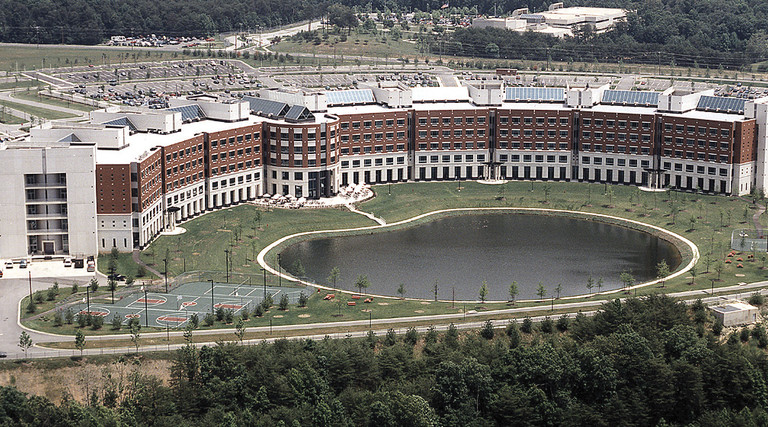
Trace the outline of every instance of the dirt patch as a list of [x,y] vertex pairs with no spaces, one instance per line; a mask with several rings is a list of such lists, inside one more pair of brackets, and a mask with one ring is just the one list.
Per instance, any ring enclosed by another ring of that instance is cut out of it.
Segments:
[[274,315],[273,318],[282,318],[285,316],[281,315]]
[[309,314],[301,314],[297,316],[300,318],[309,318],[312,316]]
[[391,304],[384,302],[378,302],[380,303],[376,303],[381,306],[387,306]]
[[735,277],[745,277],[745,274],[735,274]]
[[429,305],[432,303],[424,301],[423,301],[419,304],[425,305]]
[[413,312],[418,313],[423,313],[426,311],[422,310],[416,310]]

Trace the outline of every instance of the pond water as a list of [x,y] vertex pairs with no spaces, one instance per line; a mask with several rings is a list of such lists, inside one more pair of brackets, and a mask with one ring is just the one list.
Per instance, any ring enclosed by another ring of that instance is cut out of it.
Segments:
[[676,247],[667,241],[644,232],[600,222],[555,216],[503,213],[485,213],[447,217],[404,229],[362,235],[322,238],[296,243],[281,252],[281,267],[292,273],[299,260],[304,269],[306,278],[314,282],[331,286],[327,278],[334,267],[338,267],[340,274],[336,287],[353,291],[357,275],[367,275],[370,282],[369,293],[398,296],[397,288],[404,283],[407,297],[434,298],[434,286],[437,282],[439,299],[477,300],[482,281],[488,282],[488,300],[507,300],[510,282],[517,281],[519,290],[518,299],[536,298],[539,281],[547,290],[547,296],[553,295],[558,284],[562,285],[561,296],[588,293],[586,285],[589,277],[603,280],[602,290],[621,288],[620,273],[629,271],[638,282],[655,279],[657,262],[666,260],[672,271],[680,264],[680,254]]

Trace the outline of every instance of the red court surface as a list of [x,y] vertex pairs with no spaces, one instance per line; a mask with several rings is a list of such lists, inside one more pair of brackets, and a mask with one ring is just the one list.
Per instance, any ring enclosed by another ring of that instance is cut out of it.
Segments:
[[182,307],[196,306],[197,304],[197,302],[193,301],[186,301],[186,302],[181,303]]
[[185,317],[167,316],[161,316],[157,318],[158,321],[175,322],[180,323],[185,322],[187,319]]
[[220,308],[238,310],[244,307],[240,304],[222,303],[218,303],[213,306],[216,308]]
[[155,304],[162,304],[166,302],[168,300],[164,299],[154,299],[150,298],[144,299],[146,298],[141,298],[136,301],[140,303]]

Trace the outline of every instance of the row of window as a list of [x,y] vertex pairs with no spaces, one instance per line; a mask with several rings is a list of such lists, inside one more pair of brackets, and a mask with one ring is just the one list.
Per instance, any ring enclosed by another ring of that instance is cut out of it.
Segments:
[[[499,134],[501,138],[505,138],[509,136],[515,137],[519,137],[521,134],[521,129],[500,129]],[[546,131],[546,136],[550,138],[555,138],[559,134],[559,138],[567,138],[569,134],[569,130],[562,130],[558,131],[550,129]],[[534,130],[530,129],[522,129],[522,135],[525,137],[530,137],[534,136]],[[541,129],[537,129],[535,132],[535,138],[543,138],[545,135],[545,131]]]
[[[372,165],[379,166],[384,166],[385,164],[389,166],[394,164],[401,165],[405,165],[405,157],[400,156],[396,158],[391,157],[383,158],[369,159],[363,159],[362,164],[365,167],[371,167]],[[353,160],[351,161],[341,161],[341,168],[349,168],[350,164],[354,169],[361,166],[361,160]]]
[[[627,159],[620,158],[616,159],[609,157],[604,159],[601,157],[590,157],[584,156],[581,160],[582,164],[588,165],[589,163],[596,165],[617,166],[623,167],[627,165]],[[639,163],[641,168],[649,168],[651,163],[647,160],[643,160]],[[637,167],[638,163],[637,159],[629,159],[628,161],[629,167]]]
[[[400,118],[398,119],[376,120],[366,120],[362,122],[362,127],[368,129],[372,128],[372,126],[376,128],[383,128],[386,122],[386,127],[393,127],[396,123],[398,127],[405,126],[405,118]],[[351,123],[351,129],[361,129],[361,121],[355,121]],[[350,128],[350,122],[341,122],[340,125],[342,130],[346,130]]]
[[[721,149],[719,150],[728,151],[730,148],[730,142],[724,142],[714,141],[710,140],[708,141],[701,139],[696,140],[689,138],[675,137],[674,144],[678,146],[697,147],[703,149],[708,147],[709,149],[714,150]],[[673,144],[672,137],[666,136],[664,138],[664,144],[669,145]]]
[[228,185],[233,186],[239,184],[247,183],[253,180],[260,180],[260,172],[256,172],[252,174],[241,175],[236,178],[229,178],[229,180],[225,179],[218,181],[211,181],[211,190],[217,190],[220,188],[226,188]]
[[[485,137],[486,131],[485,129],[456,129],[452,131],[450,130],[442,130],[442,132],[437,130],[433,130],[429,131],[429,136],[432,138],[439,138],[442,134],[442,138],[449,138],[454,137],[463,138],[461,137],[472,138],[476,136],[479,137]],[[424,139],[428,136],[428,131],[424,130],[418,130],[418,139]]]
[[[227,152],[222,152],[218,154],[211,154],[211,162],[216,162],[219,160],[223,161],[226,160],[229,154],[229,158],[233,158],[237,157],[248,156],[252,154],[252,147],[248,147],[244,149],[243,148],[236,150],[231,150],[228,155]],[[253,149],[253,153],[258,153],[260,148],[256,145]]]
[[[521,148],[528,149],[533,149],[535,145],[535,149],[540,150],[545,149],[545,143],[541,142],[531,143],[533,142],[523,142],[522,144],[519,142],[515,142],[499,141],[499,148],[505,149],[508,148],[517,149]],[[568,143],[561,143],[547,142],[546,145],[546,149],[551,150],[568,150]]]
[[445,150],[453,148],[454,149],[485,149],[485,141],[479,141],[476,143],[471,141],[465,142],[460,142],[454,141],[452,142],[444,142],[440,143],[434,142],[428,144],[426,143],[418,143],[418,150],[425,150],[429,149],[433,150],[437,149],[441,149]]
[[611,128],[615,128],[617,123],[619,129],[626,129],[628,124],[630,129],[638,129],[641,125],[643,130],[650,130],[651,126],[651,122],[644,121],[641,123],[637,121],[618,120],[610,119],[602,120],[604,119],[600,119],[582,118],[582,126],[587,127],[593,126],[596,127],[603,127],[605,122],[605,127]]
[[[530,162],[533,160],[537,163],[542,163],[545,159],[545,155],[530,155],[526,154],[524,155],[514,154],[510,155],[504,154],[499,154],[499,161],[503,163],[510,162],[520,162],[522,157],[523,162]],[[549,163],[568,163],[568,156],[562,155],[558,156],[552,155],[546,155],[546,162]]]
[[701,174],[705,174],[705,170],[707,175],[715,175],[719,173],[719,176],[728,176],[728,168],[720,168],[700,166],[695,166],[691,164],[684,164],[676,163],[672,166],[671,162],[663,162],[663,169],[668,170],[672,170],[674,167],[674,171],[682,172],[684,168],[686,172],[693,173],[695,168],[696,173]]
[[664,126],[665,131],[671,132],[674,128],[675,133],[683,133],[694,134],[698,133],[698,135],[702,136],[706,136],[715,137],[719,134],[721,138],[730,138],[730,129],[711,128],[700,126],[698,127],[690,125],[675,124],[669,123],[665,123]]
[[[550,117],[546,118],[542,117],[536,117],[535,121],[537,125],[541,125],[546,124],[554,126],[558,123],[562,126],[567,126],[569,123],[569,118],[565,117],[558,118],[559,120],[555,117]],[[521,124],[521,117],[513,117],[499,116],[499,124]],[[522,123],[527,124],[533,124],[535,118],[531,117],[522,117]]]
[[[626,141],[628,136],[630,141],[635,142],[641,139],[643,143],[648,143],[652,140],[650,134],[644,134],[640,135],[631,133],[631,134],[622,133],[606,132],[605,137],[606,140],[611,140]],[[589,139],[593,137],[597,140],[602,140],[604,133],[601,131],[596,131],[593,133],[590,131],[583,131],[581,136],[585,139]]]
[[170,191],[181,187],[199,179],[203,179],[203,171],[177,180],[167,182],[166,187],[166,191]]
[[[605,152],[610,153],[626,153],[628,148],[630,154],[637,154],[639,148],[635,146],[628,146],[620,145],[617,146],[609,144],[605,146]],[[583,143],[582,146],[582,151],[588,151],[603,152],[603,144],[595,144]],[[650,147],[641,147],[640,150],[641,154],[647,155],[650,154]]]
[[[437,126],[442,124],[444,126],[450,126],[452,122],[455,125],[473,125],[476,123],[481,125],[486,123],[486,117],[482,116],[477,117],[442,117],[442,119],[438,117],[433,117],[429,119],[430,126]],[[425,117],[418,118],[418,124],[421,126],[426,126],[429,120]]]
[[198,146],[194,146],[184,149],[180,150],[177,152],[166,154],[166,161],[169,162],[176,159],[195,154],[199,151],[201,154],[203,151],[202,143],[197,145]]
[[258,159],[254,161],[249,160],[244,162],[240,162],[236,164],[231,164],[227,166],[222,166],[219,168],[211,168],[211,175],[214,176],[218,174],[223,174],[236,171],[237,170],[241,170],[255,166],[259,166],[260,163]]
[[[429,158],[429,163],[437,163],[441,162],[443,163],[458,162],[462,162],[462,155],[453,155],[453,161],[451,155],[444,155],[440,156],[436,155],[430,155]],[[464,156],[464,162],[475,162],[475,155],[468,154]],[[418,163],[427,163],[428,156],[418,156]],[[484,162],[486,158],[484,154],[479,154],[476,156],[477,162]]]
[[185,169],[197,168],[198,162],[202,167],[203,163],[202,157],[191,161],[186,162],[172,168],[168,168],[166,171],[166,176],[169,177],[176,174],[183,173]]
[[[368,146],[362,147],[362,153],[369,153],[375,152],[378,153],[400,151],[405,151],[405,144],[390,144],[385,146],[383,145],[379,145],[372,147]],[[361,153],[361,147],[352,147],[351,150],[352,154],[357,154]],[[341,148],[341,154],[345,155],[350,153],[350,148],[346,147]],[[394,150],[396,146],[397,150]]]
[[[395,138],[395,132],[385,132],[387,133],[362,134],[362,140],[366,141],[370,141],[373,139],[380,141],[384,139],[390,140]],[[353,142],[357,142],[361,140],[361,134],[352,134],[351,139]],[[405,131],[399,131],[396,133],[397,139],[405,139]],[[350,141],[350,136],[350,135],[341,135],[341,142],[346,142]]]
[[218,140],[210,140],[211,149],[219,147],[225,147],[227,144],[231,146],[235,144],[236,141],[239,144],[245,141],[257,140],[261,134],[258,132],[251,134],[239,135],[235,137],[231,137]]
[[696,153],[688,151],[684,152],[681,150],[676,150],[664,149],[663,153],[664,157],[671,157],[691,159],[713,162],[728,163],[728,155],[719,155],[710,153],[706,153],[698,152]]

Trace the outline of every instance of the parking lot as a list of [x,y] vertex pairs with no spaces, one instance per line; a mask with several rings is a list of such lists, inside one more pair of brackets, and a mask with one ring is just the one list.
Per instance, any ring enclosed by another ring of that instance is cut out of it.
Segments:
[[86,268],[65,267],[63,259],[59,258],[50,260],[34,260],[28,264],[26,268],[21,268],[18,260],[13,261],[13,268],[7,268],[7,263],[12,260],[2,260],[2,264],[0,264],[0,269],[3,273],[3,279],[25,279],[30,277],[34,278],[49,277],[82,277],[88,280],[96,274],[93,272],[88,272]]

